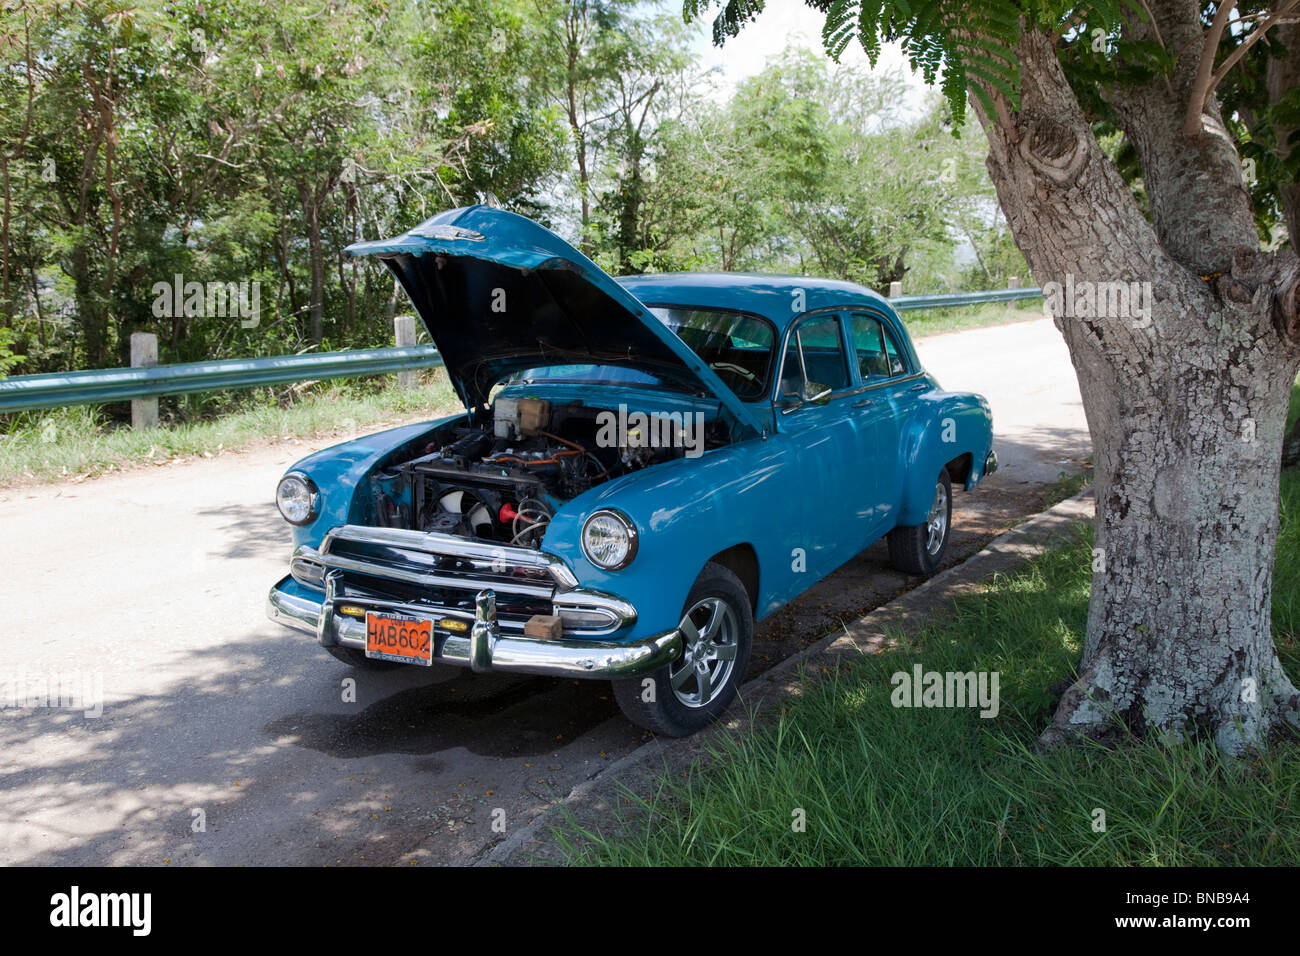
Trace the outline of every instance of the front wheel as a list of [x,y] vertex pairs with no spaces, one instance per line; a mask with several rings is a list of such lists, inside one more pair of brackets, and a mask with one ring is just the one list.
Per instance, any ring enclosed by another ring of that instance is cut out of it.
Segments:
[[946,471],[941,471],[937,479],[931,506],[924,524],[893,529],[887,536],[891,563],[897,570],[910,574],[930,575],[939,567],[946,553],[949,537],[951,518],[951,481]]
[[616,699],[630,722],[664,736],[681,737],[698,731],[722,714],[733,700],[747,670],[755,624],[748,594],[736,575],[721,565],[709,563],[697,578],[687,598],[679,626],[684,645],[677,659],[649,675],[612,682]]

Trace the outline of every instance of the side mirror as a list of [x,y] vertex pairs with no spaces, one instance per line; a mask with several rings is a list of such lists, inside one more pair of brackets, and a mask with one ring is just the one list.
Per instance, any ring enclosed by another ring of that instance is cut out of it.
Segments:
[[783,415],[789,414],[810,404],[823,405],[828,404],[832,389],[828,386],[813,382],[804,382],[800,387],[798,396],[784,396],[781,411]]
[[828,403],[832,390],[829,386],[814,382],[804,382],[800,390],[800,399],[804,402],[819,405],[824,405]]

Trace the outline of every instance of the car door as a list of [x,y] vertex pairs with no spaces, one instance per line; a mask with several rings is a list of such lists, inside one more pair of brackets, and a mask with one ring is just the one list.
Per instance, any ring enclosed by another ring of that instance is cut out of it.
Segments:
[[851,311],[846,317],[859,386],[854,406],[859,451],[865,463],[863,493],[871,499],[872,512],[869,519],[871,542],[895,526],[903,485],[902,440],[906,422],[915,406],[917,380],[885,317],[869,311]]
[[802,317],[787,333],[777,385],[777,426],[782,438],[791,442],[792,461],[799,477],[799,502],[792,502],[803,529],[808,570],[819,577],[833,570],[860,550],[862,507],[858,490],[856,414],[853,377],[844,345],[840,313],[831,310]]

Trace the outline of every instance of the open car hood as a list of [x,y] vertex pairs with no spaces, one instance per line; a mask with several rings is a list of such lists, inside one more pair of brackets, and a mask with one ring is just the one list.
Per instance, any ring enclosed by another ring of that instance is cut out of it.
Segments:
[[477,205],[440,213],[396,238],[352,244],[344,251],[353,256],[378,256],[403,286],[442,357],[452,383],[467,408],[486,406],[491,387],[512,373],[535,367],[580,364],[595,364],[638,368],[687,389],[715,396],[735,424],[762,433],[758,419],[696,354],[630,293],[564,240],[527,218],[492,207]]

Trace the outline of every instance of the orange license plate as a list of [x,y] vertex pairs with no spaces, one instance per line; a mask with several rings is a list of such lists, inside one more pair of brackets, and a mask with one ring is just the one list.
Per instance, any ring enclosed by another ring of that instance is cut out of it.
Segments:
[[366,617],[366,657],[395,662],[431,666],[433,654],[432,621],[399,615],[368,613]]

